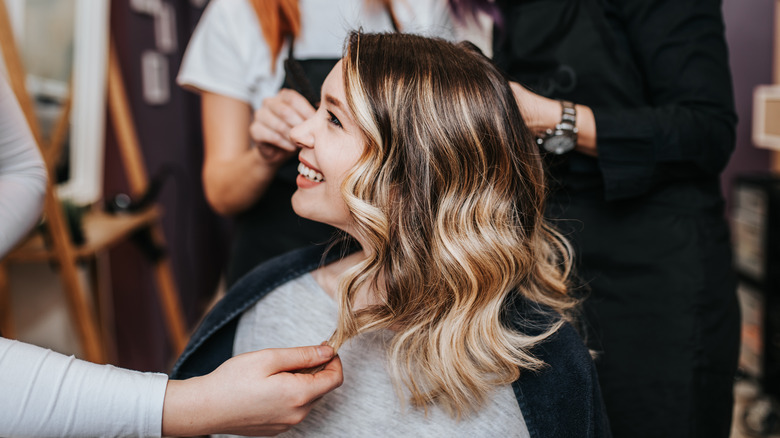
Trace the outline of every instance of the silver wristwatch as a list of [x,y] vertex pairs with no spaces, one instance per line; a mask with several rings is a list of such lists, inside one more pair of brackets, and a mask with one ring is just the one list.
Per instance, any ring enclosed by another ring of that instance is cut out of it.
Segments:
[[561,121],[556,125],[554,129],[547,129],[541,137],[537,138],[537,142],[545,151],[559,155],[567,153],[574,149],[577,143],[576,111],[575,106],[572,102],[566,101],[560,101],[562,109]]

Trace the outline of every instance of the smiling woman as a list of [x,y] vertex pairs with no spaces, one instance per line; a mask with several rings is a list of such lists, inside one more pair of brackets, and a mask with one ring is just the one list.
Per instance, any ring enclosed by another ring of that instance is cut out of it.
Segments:
[[285,436],[552,436],[609,437],[593,366],[588,352],[569,322],[575,302],[566,291],[571,262],[567,243],[542,217],[545,188],[541,163],[533,138],[523,122],[510,87],[500,72],[472,46],[410,35],[352,33],[345,54],[324,82],[321,105],[314,115],[293,130],[292,139],[301,148],[298,184],[292,204],[299,215],[335,226],[345,232],[345,239],[323,255],[322,247],[299,250],[266,263],[242,279],[203,321],[174,370],[174,377],[201,375],[234,354],[272,346],[291,346],[328,340],[343,360],[345,384],[312,407],[311,415]]
[[298,188],[291,199],[294,211],[302,217],[331,225],[348,232],[351,220],[341,193],[341,187],[346,175],[355,165],[365,149],[365,139],[345,104],[346,100],[342,70],[342,63],[340,60],[323,83],[322,92],[322,102],[315,115],[291,130],[291,140],[302,149],[299,155],[299,175],[296,181]]

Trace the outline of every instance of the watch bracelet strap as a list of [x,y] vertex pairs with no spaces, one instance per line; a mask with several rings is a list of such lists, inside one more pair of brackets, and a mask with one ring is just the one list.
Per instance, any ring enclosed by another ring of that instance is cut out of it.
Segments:
[[537,137],[536,142],[541,146],[543,146],[546,140],[554,136],[563,131],[568,131],[570,136],[572,136],[576,144],[577,134],[578,130],[576,126],[576,109],[575,104],[569,101],[559,100],[561,107],[561,118],[560,122],[556,124],[554,128],[548,128],[541,137]]
[[559,126],[563,126],[568,125],[576,131],[576,108],[574,104],[570,101],[560,100],[562,110],[561,119]]

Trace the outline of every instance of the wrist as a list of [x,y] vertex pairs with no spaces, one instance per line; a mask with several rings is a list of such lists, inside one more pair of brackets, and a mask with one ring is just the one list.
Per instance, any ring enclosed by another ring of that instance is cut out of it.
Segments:
[[562,110],[562,101],[555,99],[548,99],[545,110],[544,126],[542,132],[544,132],[550,129],[554,130],[556,126],[561,122]]
[[203,398],[204,394],[194,388],[202,377],[196,377],[186,380],[169,380],[165,395],[163,406],[162,431],[162,436],[193,436],[207,434],[212,430],[209,423],[209,411],[206,407]]
[[535,110],[527,111],[531,109],[527,107],[523,114],[527,125],[534,135],[540,136],[549,129],[554,129],[555,125],[560,121],[561,110],[559,101],[549,98],[541,97],[538,101],[534,102]]
[[589,106],[578,104],[576,106],[578,117],[577,126],[578,124],[578,138],[576,150],[580,153],[594,157],[598,155],[595,118],[592,110]]
[[561,100],[557,102],[560,109],[560,118],[552,128],[547,128],[542,134],[537,134],[537,143],[545,152],[560,155],[568,153],[575,149],[578,137],[577,114],[576,106],[570,101]]

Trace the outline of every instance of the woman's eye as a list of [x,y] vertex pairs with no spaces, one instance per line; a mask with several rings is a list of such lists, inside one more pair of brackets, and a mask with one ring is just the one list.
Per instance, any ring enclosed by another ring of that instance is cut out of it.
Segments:
[[334,125],[339,128],[343,128],[341,123],[339,120],[332,112],[328,111],[328,121]]

